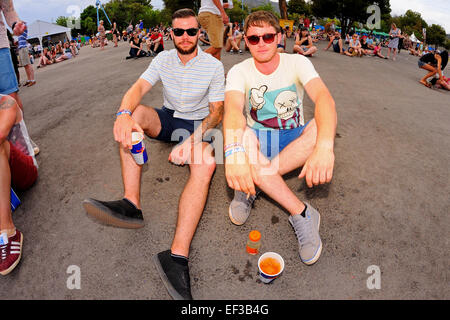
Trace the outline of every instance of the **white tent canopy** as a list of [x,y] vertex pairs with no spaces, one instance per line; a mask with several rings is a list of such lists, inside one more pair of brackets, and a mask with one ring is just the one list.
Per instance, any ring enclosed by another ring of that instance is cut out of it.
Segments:
[[46,22],[37,20],[28,26],[28,39],[38,38],[42,47],[42,38],[50,36],[65,33],[69,42],[71,39],[71,29],[66,27],[61,26],[56,24]]

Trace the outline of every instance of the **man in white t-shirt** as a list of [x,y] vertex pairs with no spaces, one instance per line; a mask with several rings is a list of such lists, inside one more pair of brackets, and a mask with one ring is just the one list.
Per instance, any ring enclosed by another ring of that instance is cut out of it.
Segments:
[[[271,12],[259,11],[249,15],[246,19],[244,29],[244,39],[253,57],[234,66],[228,71],[225,95],[225,112],[223,124],[225,143],[225,169],[228,185],[235,190],[235,196],[229,207],[229,215],[232,222],[237,225],[242,225],[248,218],[252,204],[256,197],[255,185],[287,210],[290,214],[289,220],[293,227],[298,238],[300,259],[307,265],[315,263],[320,256],[322,244],[319,234],[320,214],[311,205],[300,201],[287,185],[281,176],[303,166],[299,178],[305,177],[308,187],[331,182],[334,163],[334,141],[337,119],[334,100],[310,61],[305,56],[277,53],[277,43],[281,35],[278,20]],[[315,106],[315,118],[305,122],[303,115],[303,96],[305,89]],[[242,114],[245,106],[246,117]]]
[[198,19],[202,28],[206,30],[207,32],[211,47],[204,51],[212,55],[217,59],[221,60],[221,52],[223,45],[223,40],[224,24],[227,24],[229,22],[229,18],[225,12],[222,0],[201,0],[201,6],[199,10]]

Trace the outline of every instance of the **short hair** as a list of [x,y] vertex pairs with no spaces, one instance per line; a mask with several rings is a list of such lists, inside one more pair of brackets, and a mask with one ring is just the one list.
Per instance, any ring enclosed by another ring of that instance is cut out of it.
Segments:
[[281,31],[281,27],[280,27],[278,18],[272,13],[268,11],[265,11],[262,10],[251,13],[245,20],[244,27],[244,34],[246,34],[249,27],[254,26],[263,27],[265,23],[273,27],[276,31],[276,33],[280,33]]
[[198,26],[200,26],[200,24],[197,17],[195,13],[192,9],[187,8],[183,8],[176,11],[172,14],[172,21],[179,18],[183,18],[194,17],[197,21]]

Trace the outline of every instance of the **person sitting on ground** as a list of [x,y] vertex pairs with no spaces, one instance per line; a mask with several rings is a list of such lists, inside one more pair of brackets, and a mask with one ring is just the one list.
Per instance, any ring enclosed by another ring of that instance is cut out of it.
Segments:
[[373,36],[374,35],[370,34],[369,35],[365,40],[367,46],[369,50],[374,50],[375,46],[374,39],[373,40]]
[[37,68],[44,67],[44,66],[52,64],[52,58],[50,53],[47,47],[44,47],[44,48],[39,61],[39,66],[38,64]]
[[164,51],[163,35],[161,34],[157,28],[154,28],[150,37],[147,41],[148,55],[149,56],[155,56],[159,53],[163,51]]
[[[231,222],[236,225],[243,225],[248,219],[259,189],[290,213],[288,220],[291,224],[297,237],[300,260],[308,266],[319,260],[322,248],[322,242],[319,234],[320,214],[312,205],[300,200],[286,183],[282,176],[301,167],[300,179],[306,178],[307,187],[328,183],[332,180],[334,164],[334,143],[337,121],[335,103],[329,91],[309,59],[301,55],[280,53],[276,51],[280,29],[279,21],[273,13],[265,11],[256,11],[247,16],[244,28],[245,40],[248,44],[252,57],[234,66],[228,71],[225,92],[225,110],[223,123],[225,160],[225,173],[228,186],[234,190],[234,198],[231,202],[228,211]],[[307,122],[303,114],[306,107],[303,103],[304,90],[311,99],[314,117]]]
[[232,52],[230,53],[237,52],[242,53],[242,51],[237,45],[235,37],[234,39],[233,30],[233,25],[232,23],[228,23],[225,28],[223,38],[223,42],[224,48],[226,52]]
[[285,53],[286,51],[286,33],[284,29],[282,27],[281,30],[281,36],[279,38],[277,45],[277,51],[280,53]]
[[130,40],[130,47],[129,56],[126,57],[126,59],[137,58],[144,57],[148,56],[146,52],[143,49],[143,42],[139,37],[139,33],[135,32],[134,31],[133,36]]
[[427,80],[427,79],[436,75],[436,73],[439,77],[439,80],[443,80],[443,76],[442,72],[445,68],[448,62],[448,54],[447,49],[441,52],[437,51],[428,53],[423,56],[419,58],[418,63],[419,68],[424,69],[428,72],[419,82],[427,87],[431,88],[431,84]]
[[450,78],[446,78],[443,74],[442,79],[438,78],[435,76],[430,82],[433,87],[434,85],[434,88],[439,89],[450,90]]
[[71,59],[73,56],[68,42],[65,42],[62,49],[59,43],[57,46],[57,56],[55,60],[56,63],[61,62],[65,60]]
[[311,57],[313,54],[317,52],[317,47],[313,45],[313,42],[311,37],[307,28],[303,27],[301,27],[299,33],[298,32],[295,39],[295,43],[293,49],[293,53],[297,53],[302,55]]
[[[212,138],[207,135],[222,121],[225,81],[223,64],[211,55],[201,50],[198,44],[199,24],[193,9],[180,9],[172,14],[172,36],[175,49],[163,52],[154,58],[147,69],[123,97],[114,125],[114,138],[120,144],[119,150],[124,188],[124,198],[116,201],[101,201],[91,198],[82,202],[88,214],[110,225],[126,228],[144,228],[144,222],[140,198],[141,178],[143,165],[137,164],[130,152],[132,141],[132,131],[137,131],[150,137],[167,143],[180,142],[171,150],[168,160],[176,166],[189,165],[189,177],[178,203],[178,220],[171,248],[156,254],[153,258],[156,269],[169,293],[175,299],[192,299],[189,270],[189,258],[190,246],[205,206],[212,176],[216,167],[212,146],[207,142]],[[160,81],[162,82],[164,99],[163,108],[145,106],[141,104],[142,97]],[[161,170],[161,166],[155,161],[149,165],[154,166],[155,172]],[[152,212],[150,221],[154,222],[159,217]],[[165,215],[165,210],[161,210],[160,214]],[[163,232],[172,229],[168,227]]]
[[318,37],[317,39],[318,35],[317,31],[315,27],[313,27],[311,32],[310,33],[313,43],[315,43],[319,41],[319,40]]
[[373,56],[375,56],[385,59],[387,59],[387,57],[381,54],[382,46],[381,40],[380,42],[376,43],[372,52]]
[[211,45],[206,31],[205,29],[201,28],[200,30],[200,34],[199,39],[202,43],[201,45],[209,45],[207,46]]
[[16,191],[24,191],[30,188],[36,182],[38,175],[38,167],[29,135],[23,119],[23,114],[15,99],[10,96],[0,94],[0,205],[0,275],[8,275],[17,265],[21,259],[23,244],[23,235],[16,227],[13,222],[10,203],[11,187]]
[[345,54],[349,56],[357,56],[362,57],[363,54],[360,41],[359,42],[358,35],[355,33],[354,33],[349,43],[349,47]]
[[330,48],[329,47],[333,46],[333,48],[334,52],[342,54],[344,54],[345,48],[343,48],[343,42],[341,38],[340,33],[337,31],[336,30],[334,35],[330,37],[330,40],[326,48],[322,49],[326,51]]
[[361,48],[363,55],[368,55],[373,54],[373,49],[370,49],[367,43],[367,36],[363,37],[362,36],[360,43],[361,41]]

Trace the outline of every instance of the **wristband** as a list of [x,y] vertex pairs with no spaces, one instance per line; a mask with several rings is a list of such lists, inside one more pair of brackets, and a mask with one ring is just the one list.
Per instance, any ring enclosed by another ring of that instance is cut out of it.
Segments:
[[231,148],[234,147],[242,147],[244,146],[240,143],[232,143],[224,146],[224,151],[226,151]]
[[121,115],[124,114],[128,114],[130,117],[132,114],[133,113],[129,110],[125,109],[123,110],[122,110],[116,113],[116,117]]
[[229,150],[225,152],[225,158],[235,153],[241,152],[245,152],[245,151],[244,147],[240,146],[241,147],[237,147]]

